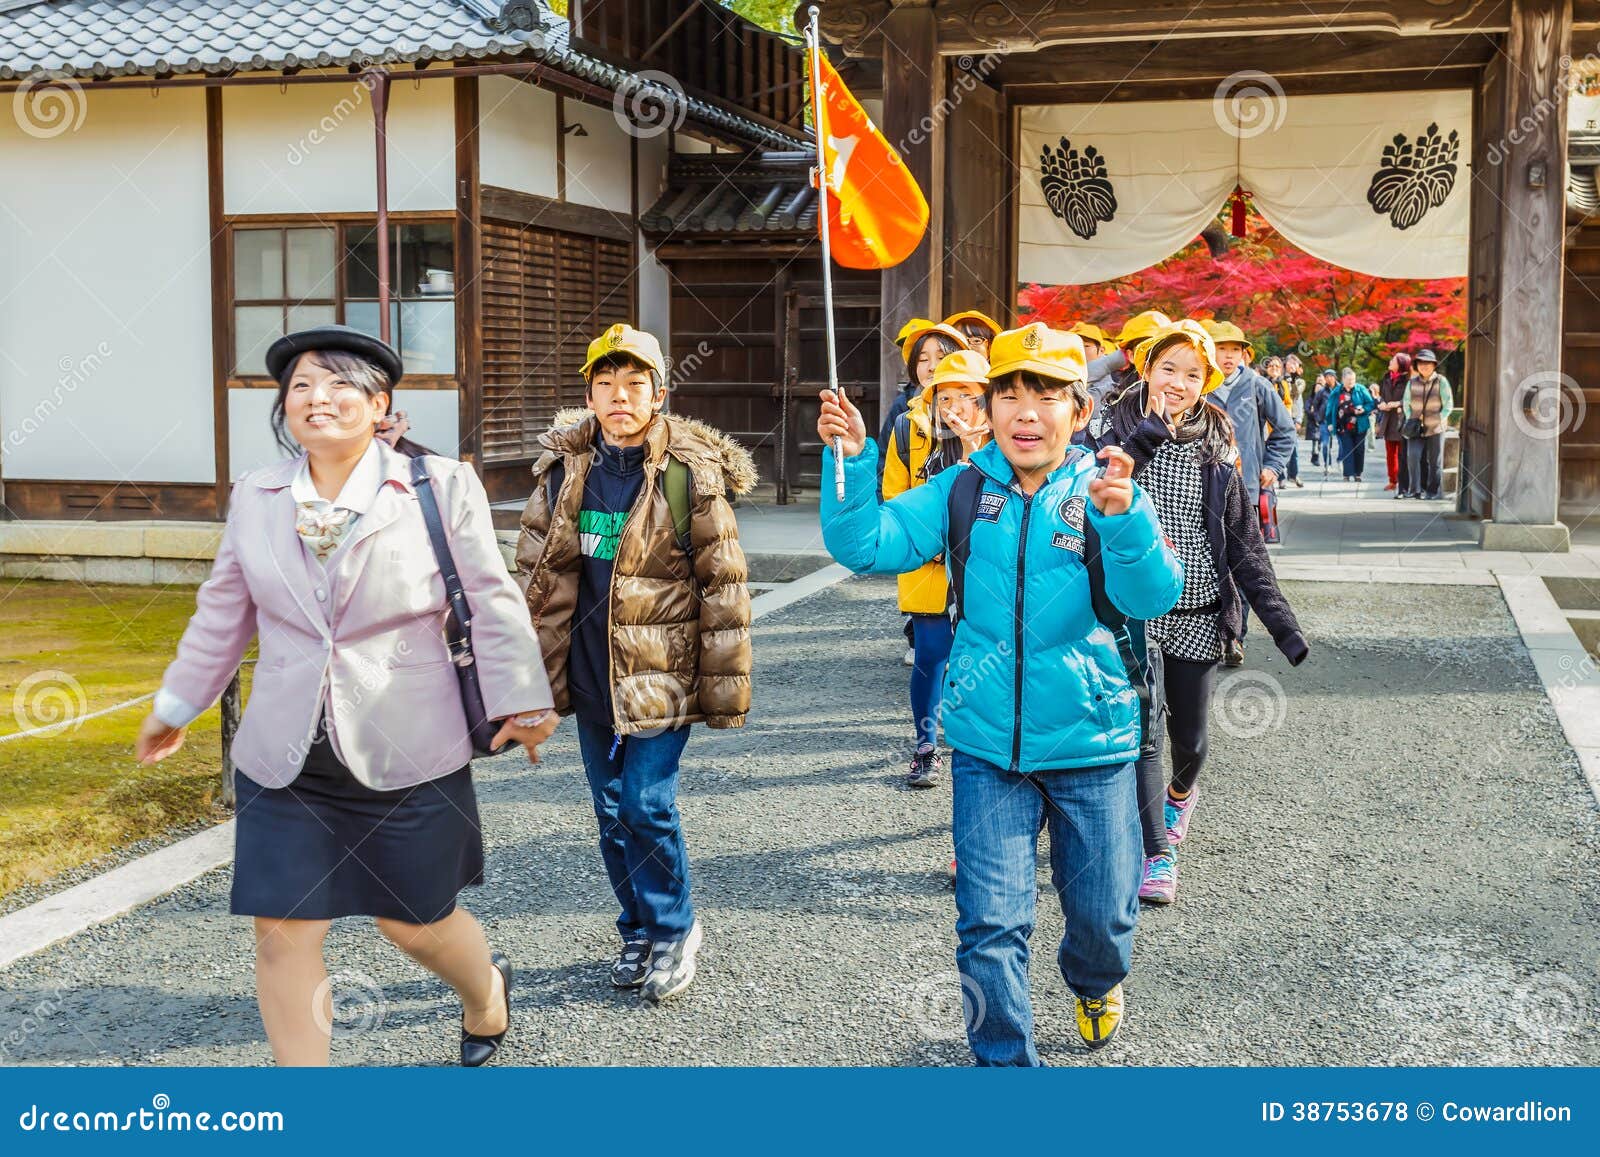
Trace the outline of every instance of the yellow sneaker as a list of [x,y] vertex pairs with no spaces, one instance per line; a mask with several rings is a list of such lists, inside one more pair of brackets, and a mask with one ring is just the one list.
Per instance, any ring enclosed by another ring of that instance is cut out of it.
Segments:
[[1090,1049],[1098,1049],[1109,1043],[1118,1030],[1123,1019],[1124,1003],[1122,984],[1118,984],[1102,997],[1094,999],[1077,998],[1077,1027],[1083,1041]]

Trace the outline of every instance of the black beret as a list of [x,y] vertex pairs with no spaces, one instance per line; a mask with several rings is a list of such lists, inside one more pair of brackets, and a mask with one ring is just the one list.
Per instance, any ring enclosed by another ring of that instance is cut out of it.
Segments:
[[403,375],[403,363],[398,353],[387,343],[364,332],[342,325],[326,325],[289,334],[276,340],[266,352],[265,361],[268,372],[273,378],[281,380],[285,371],[300,354],[313,351],[342,351],[362,357],[382,368],[389,378],[391,386],[399,382]]

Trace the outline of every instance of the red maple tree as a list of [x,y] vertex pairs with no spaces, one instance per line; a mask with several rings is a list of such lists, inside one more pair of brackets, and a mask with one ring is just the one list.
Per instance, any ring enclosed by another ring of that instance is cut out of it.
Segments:
[[1296,248],[1251,210],[1244,238],[1234,238],[1227,253],[1216,257],[1201,239],[1153,267],[1115,280],[1079,286],[1025,285],[1017,298],[1023,323],[1037,319],[1056,326],[1089,319],[1113,334],[1125,319],[1150,308],[1170,315],[1231,320],[1253,338],[1258,366],[1269,352],[1298,352],[1309,371],[1324,365],[1355,365],[1364,380],[1371,380],[1395,351],[1433,347],[1442,358],[1462,344],[1466,330],[1466,279],[1400,280],[1372,277],[1321,261]]

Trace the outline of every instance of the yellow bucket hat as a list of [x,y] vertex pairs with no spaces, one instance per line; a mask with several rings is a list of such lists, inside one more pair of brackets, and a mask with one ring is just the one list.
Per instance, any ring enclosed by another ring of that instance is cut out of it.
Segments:
[[1109,336],[1096,324],[1084,321],[1078,321],[1067,331],[1078,335],[1086,340],[1092,340],[1103,346],[1108,346],[1113,344]]
[[945,356],[938,364],[926,389],[936,391],[941,387],[956,386],[968,388],[973,392],[983,392],[991,371],[988,362],[981,354],[971,350],[959,350]]
[[1231,322],[1208,319],[1202,323],[1212,340],[1213,345],[1229,342],[1242,344],[1250,356],[1254,356],[1253,346],[1239,327]]
[[1002,332],[991,342],[989,378],[993,381],[1018,371],[1029,372],[1057,381],[1068,382],[1085,382],[1087,378],[1085,350],[1080,335],[1053,330],[1043,323],[1036,322],[1021,328]]
[[990,340],[1001,331],[1002,327],[995,320],[978,310],[968,310],[951,315],[944,320],[943,324],[953,327],[958,327],[963,321],[975,321],[987,327],[990,331]]
[[952,340],[956,345],[958,350],[964,350],[969,348],[966,338],[960,331],[945,323],[937,323],[919,319],[915,320],[902,328],[900,342],[903,359],[909,364],[913,351],[921,338],[931,333],[938,333]]
[[1165,343],[1171,338],[1181,338],[1196,350],[1206,371],[1206,376],[1201,389],[1202,396],[1210,393],[1219,387],[1225,376],[1218,365],[1214,343],[1211,336],[1201,324],[1191,319],[1185,319],[1161,328],[1138,345],[1132,355],[1132,362],[1141,377],[1147,378],[1147,361],[1156,347]]
[[1127,320],[1114,342],[1121,347],[1143,340],[1159,329],[1172,324],[1172,319],[1160,311],[1147,310]]
[[666,376],[665,362],[659,342],[652,334],[618,322],[611,326],[599,337],[589,343],[586,358],[581,370],[582,377],[588,382],[594,364],[607,356],[620,354],[634,358],[645,364],[664,380]]

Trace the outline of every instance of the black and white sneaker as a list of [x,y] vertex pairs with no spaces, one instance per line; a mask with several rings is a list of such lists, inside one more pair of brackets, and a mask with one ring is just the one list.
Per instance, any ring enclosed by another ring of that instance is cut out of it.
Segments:
[[618,988],[637,988],[644,983],[649,967],[652,946],[650,940],[641,938],[627,941],[611,967],[611,983]]
[[687,934],[675,940],[653,942],[649,967],[641,988],[641,998],[651,1003],[657,1003],[678,995],[692,983],[696,970],[696,955],[703,939],[702,925],[697,918]]
[[938,785],[942,768],[942,758],[935,748],[930,750],[916,752],[913,756],[907,776],[907,785],[913,788],[924,789]]

